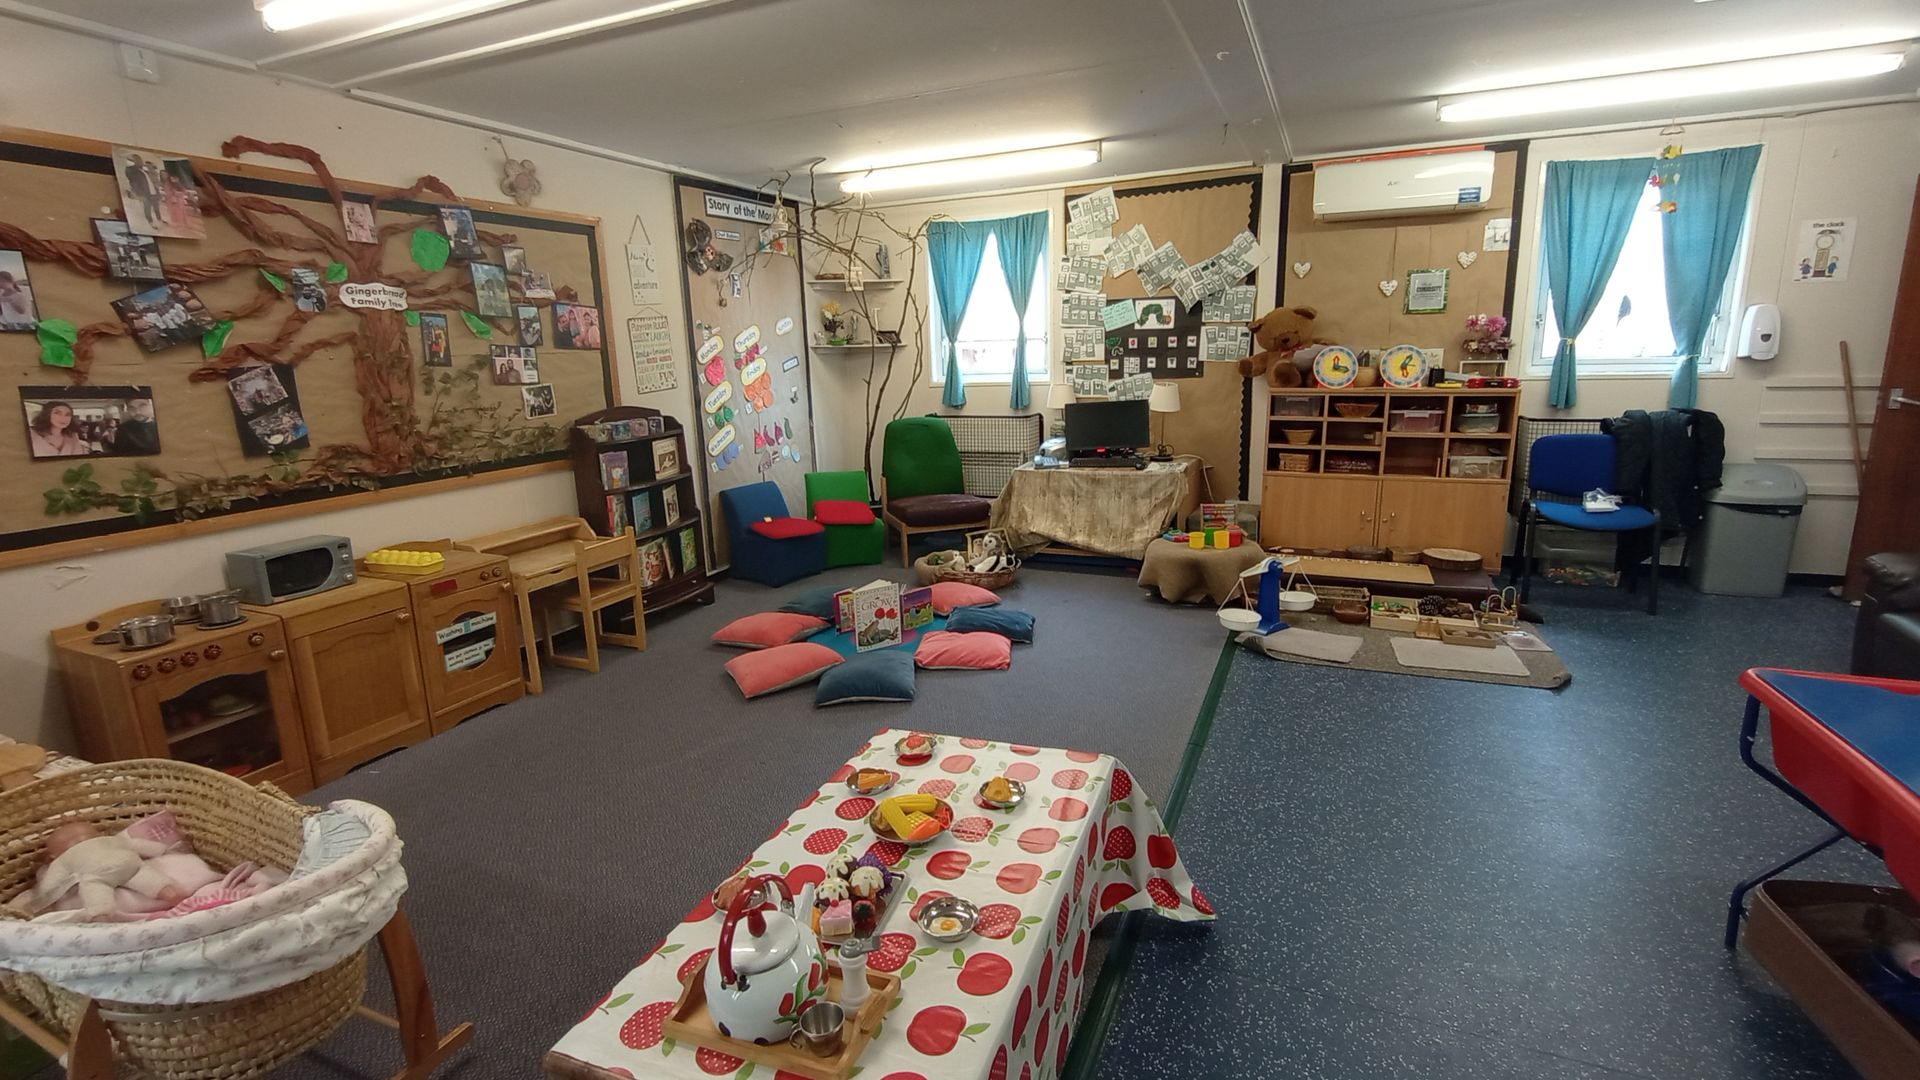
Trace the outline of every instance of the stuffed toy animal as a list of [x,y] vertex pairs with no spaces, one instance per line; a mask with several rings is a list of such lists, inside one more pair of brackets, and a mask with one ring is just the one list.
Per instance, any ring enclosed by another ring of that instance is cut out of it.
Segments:
[[1272,310],[1249,324],[1260,352],[1239,361],[1239,371],[1245,378],[1254,378],[1264,374],[1274,388],[1290,388],[1302,385],[1303,378],[1294,360],[1295,353],[1311,344],[1328,344],[1311,337],[1312,324],[1318,313],[1313,307],[1302,306]]

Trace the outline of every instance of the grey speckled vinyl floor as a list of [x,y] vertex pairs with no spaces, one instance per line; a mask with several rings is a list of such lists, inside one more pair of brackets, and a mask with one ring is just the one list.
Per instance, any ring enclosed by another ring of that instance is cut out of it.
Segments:
[[[1574,674],[1559,692],[1300,666],[1237,653],[1176,835],[1187,865],[1222,915],[1205,931],[1149,920],[1096,1074],[1103,1078],[1285,1077],[1294,1080],[1613,1078],[1846,1078],[1855,1074],[1746,953],[1720,947],[1725,897],[1733,884],[1821,835],[1823,824],[1740,765],[1736,744],[1744,695],[1734,680],[1751,665],[1844,671],[1854,611],[1816,589],[1797,589],[1780,601],[1706,597],[1677,585],[1665,590],[1657,619],[1621,592],[1545,586],[1536,593],[1547,637]],[[1878,862],[1850,845],[1831,849],[1787,876],[1834,880],[1886,881]]]

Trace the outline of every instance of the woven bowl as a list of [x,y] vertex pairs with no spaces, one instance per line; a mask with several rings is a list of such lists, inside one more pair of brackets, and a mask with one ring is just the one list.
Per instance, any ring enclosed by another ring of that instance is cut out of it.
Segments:
[[1333,407],[1340,416],[1352,419],[1371,418],[1379,409],[1379,402],[1334,402]]
[[1283,434],[1286,442],[1290,444],[1301,445],[1309,443],[1312,439],[1314,432],[1310,429],[1283,429]]

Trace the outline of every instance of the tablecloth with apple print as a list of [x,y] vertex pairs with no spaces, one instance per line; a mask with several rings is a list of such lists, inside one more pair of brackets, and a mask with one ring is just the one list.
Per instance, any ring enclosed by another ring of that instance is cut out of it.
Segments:
[[[800,806],[745,863],[759,873],[782,873],[795,890],[824,876],[824,863],[837,852],[873,852],[908,874],[906,899],[887,910],[870,967],[902,976],[902,996],[859,1061],[862,1080],[1038,1080],[1058,1075],[1084,1001],[1086,955],[1091,927],[1107,913],[1144,909],[1181,921],[1211,920],[1215,913],[1185,869],[1154,805],[1119,761],[1106,754],[943,736],[931,761],[912,767],[897,764],[893,745],[905,730],[882,729]],[[721,919],[705,896],[649,957],[616,984],[546,1055],[547,1072],[564,1077],[726,1077],[788,1080],[790,1074],[709,1049],[676,1045],[660,1031],[686,980],[701,973],[718,938]],[[851,793],[844,780],[861,766],[891,768],[902,775],[890,793],[924,791],[949,799],[957,812],[950,832],[916,850],[873,837],[865,821],[876,800]],[[921,932],[911,917],[928,900],[947,893],[966,897],[982,908],[977,932],[957,944],[939,944]],[[1027,799],[1009,812],[988,810],[973,800],[981,783],[998,774],[1026,783]]]

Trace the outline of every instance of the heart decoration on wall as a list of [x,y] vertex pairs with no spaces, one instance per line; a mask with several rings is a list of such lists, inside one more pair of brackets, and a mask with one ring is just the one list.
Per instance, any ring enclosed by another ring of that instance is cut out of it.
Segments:
[[1312,263],[1309,261],[1294,262],[1292,268],[1297,278],[1305,278],[1312,268]]
[[1384,296],[1391,297],[1397,289],[1399,282],[1397,279],[1387,279],[1378,282],[1378,287]]
[[1459,264],[1463,269],[1470,267],[1477,261],[1478,255],[1478,251],[1464,250],[1458,253],[1456,257]]

